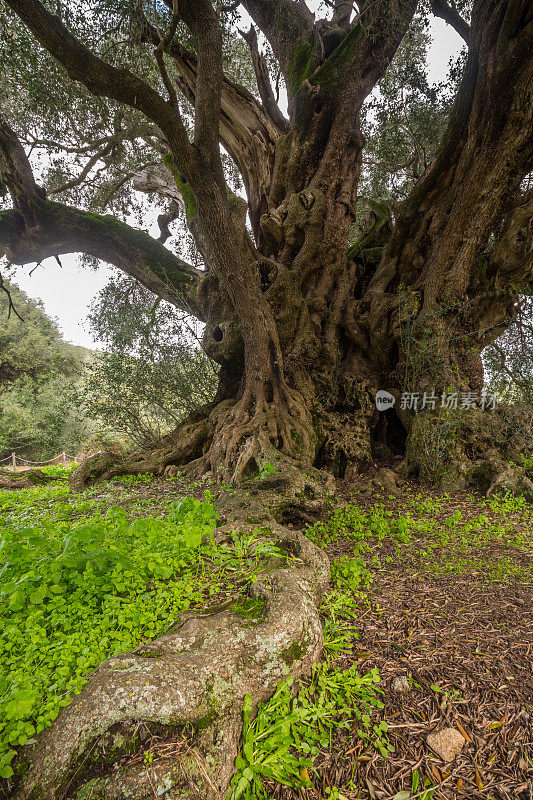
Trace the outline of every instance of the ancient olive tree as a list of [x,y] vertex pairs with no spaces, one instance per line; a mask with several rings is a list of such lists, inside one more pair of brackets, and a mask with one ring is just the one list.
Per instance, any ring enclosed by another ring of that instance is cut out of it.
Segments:
[[[156,643],[106,661],[29,754],[16,790],[22,798],[105,797],[225,797],[239,741],[243,698],[265,699],[288,671],[299,677],[320,654],[322,640],[317,605],[328,578],[327,558],[305,537],[280,525],[289,513],[316,508],[331,476],[370,459],[375,441],[402,454],[416,470],[424,428],[417,417],[392,410],[378,415],[372,400],[376,389],[479,392],[483,381],[482,350],[511,323],[517,298],[529,292],[533,277],[530,173],[533,160],[533,9],[527,0],[473,0],[469,25],[458,10],[469,6],[434,0],[430,7],[461,34],[468,50],[437,152],[419,142],[403,168],[412,188],[394,209],[367,196],[365,217],[358,213],[358,188],[365,162],[365,101],[387,72],[399,47],[428,9],[416,0],[326,0],[324,18],[318,18],[303,0],[117,2],[92,3],[1,0],[2,60],[8,79],[1,85],[0,180],[13,205],[0,213],[0,247],[12,264],[26,264],[72,251],[109,262],[163,300],[205,322],[202,348],[220,368],[215,398],[175,428],[160,447],[119,460],[105,453],[88,460],[74,473],[74,486],[127,471],[142,472],[177,468],[233,481],[264,474],[269,463],[277,474],[257,481],[245,500],[227,491],[222,512],[228,521],[267,522],[271,534],[297,557],[289,564],[277,564],[249,590],[266,600],[265,617],[245,624],[231,610],[188,618]],[[126,752],[137,720],[156,721],[170,738],[191,722],[197,731],[191,756],[147,770],[136,761],[124,770],[109,767]],[[472,409],[457,449],[486,480],[482,450],[505,448],[517,429],[507,417],[499,433],[480,408]],[[129,208],[116,192],[128,185],[169,202],[156,239],[121,220]],[[192,238],[194,266],[167,246],[172,221],[182,208]],[[235,29],[243,28],[251,69],[247,68]],[[276,86],[286,93],[287,116],[279,109]],[[68,176],[68,158],[84,165],[78,174]],[[116,214],[96,214],[94,200]],[[41,146],[48,159],[28,159]]]
[[[483,379],[481,352],[511,322],[518,292],[527,293],[531,280],[531,192],[524,182],[532,166],[532,11],[526,0],[473,2],[469,26],[453,6],[433,2],[432,9],[455,27],[469,47],[456,95],[438,150],[403,202],[393,209],[370,201],[370,210],[355,236],[356,202],[364,149],[360,118],[365,99],[383,76],[417,13],[417,1],[328,2],[326,19],[317,19],[302,0],[254,0],[226,5],[183,0],[154,8],[119,3],[84,18],[77,5],[65,4],[56,15],[36,0],[6,0],[5,33],[20,36],[21,20],[56,63],[49,61],[50,81],[74,82],[84,88],[73,114],[97,100],[105,129],[91,144],[71,142],[80,120],[57,126],[69,138],[70,151],[90,153],[82,178],[128,141],[152,146],[150,166],[122,178],[137,181],[137,188],[170,198],[174,216],[181,205],[203,268],[193,267],[164,247],[165,233],[157,240],[115,218],[86,212],[51,198],[77,180],[46,190],[37,183],[15,129],[23,127],[23,95],[11,125],[4,115],[1,136],[2,180],[12,196],[13,209],[1,213],[0,244],[12,263],[27,263],[74,250],[111,262],[158,296],[206,322],[203,349],[220,367],[218,392],[212,404],[174,432],[165,447],[120,467],[135,470],[160,469],[172,464],[237,480],[260,472],[264,462],[322,468],[343,475],[348,465],[370,459],[372,439],[379,438],[401,452],[411,421],[392,412],[380,420],[371,399],[377,388],[480,391]],[[227,76],[226,38],[235,36],[235,14],[245,11],[253,23],[246,37],[255,73],[256,93]],[[77,480],[118,471],[118,466],[105,457],[88,465]],[[230,190],[223,162],[230,160],[242,179],[245,197]],[[275,72],[287,95],[288,117],[281,113],[270,78]],[[269,57],[260,54],[256,28],[261,32]],[[17,57],[35,59],[29,44]]]

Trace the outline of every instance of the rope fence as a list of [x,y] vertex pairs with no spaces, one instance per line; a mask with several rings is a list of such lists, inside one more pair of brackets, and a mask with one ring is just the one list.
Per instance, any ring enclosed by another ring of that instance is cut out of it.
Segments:
[[0,460],[0,466],[4,464],[8,464],[14,468],[21,467],[33,466],[37,467],[50,465],[65,464],[79,460],[74,456],[69,455],[64,451],[51,459],[44,461],[33,461],[28,459],[23,456],[18,455],[14,452],[6,458]]

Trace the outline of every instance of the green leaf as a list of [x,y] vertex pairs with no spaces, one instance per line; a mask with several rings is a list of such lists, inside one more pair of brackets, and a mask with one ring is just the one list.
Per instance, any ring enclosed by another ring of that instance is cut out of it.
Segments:
[[38,696],[34,690],[29,689],[19,691],[12,700],[6,703],[5,708],[5,713],[7,718],[12,720],[21,719],[29,715],[33,708]]
[[10,608],[14,611],[18,611],[25,607],[25,603],[26,597],[25,592],[19,589],[14,592],[11,596],[9,604]]
[[42,603],[46,597],[47,593],[47,585],[43,585],[29,595],[29,599],[32,604],[37,605]]
[[412,794],[416,794],[419,784],[420,780],[420,776],[418,771],[419,770],[415,769],[412,774],[412,781],[411,792]]
[[0,778],[6,779],[9,778],[13,776],[14,772],[12,767],[8,765],[0,767]]

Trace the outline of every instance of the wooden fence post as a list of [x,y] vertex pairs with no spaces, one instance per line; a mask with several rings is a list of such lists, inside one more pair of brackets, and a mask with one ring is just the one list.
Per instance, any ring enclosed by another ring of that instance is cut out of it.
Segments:
[[16,468],[16,455],[13,451],[12,456],[12,464],[13,468]]

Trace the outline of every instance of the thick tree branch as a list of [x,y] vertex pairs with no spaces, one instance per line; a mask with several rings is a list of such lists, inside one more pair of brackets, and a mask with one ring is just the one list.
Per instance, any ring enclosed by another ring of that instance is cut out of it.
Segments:
[[0,249],[14,264],[26,264],[64,253],[86,253],[114,265],[133,277],[157,295],[197,316],[201,316],[195,300],[196,287],[200,274],[146,233],[134,229],[113,217],[81,211],[75,208],[46,200],[44,191],[37,186],[29,161],[17,136],[4,118],[0,116],[0,164],[4,181],[12,194],[14,209],[0,213]]
[[41,261],[49,257],[69,253],[85,253],[115,266],[138,281],[156,295],[200,319],[202,315],[196,301],[196,289],[201,273],[174,255],[159,242],[143,231],[135,229],[113,217],[80,210],[58,203],[41,199],[32,205],[32,225],[27,225],[24,216],[16,210],[0,211],[0,249],[14,264],[24,264]]
[[[533,65],[530,57],[533,44],[533,9],[527,0],[494,3],[490,0],[475,0],[472,13],[471,41],[467,63],[446,131],[436,157],[425,174],[398,210],[395,230],[369,288],[370,293],[380,293],[395,282],[424,290],[424,311],[434,308],[444,293],[449,303],[454,296],[462,296],[478,268],[479,258],[510,207],[524,177],[533,167],[533,142],[531,135],[533,120]],[[502,275],[520,277],[520,250],[509,239],[513,263],[501,269]],[[493,257],[497,263],[503,255],[498,246]],[[526,204],[516,215],[532,213]]]
[[333,7],[333,13],[331,19],[332,25],[337,25],[342,28],[347,27],[349,24],[350,18],[353,11],[354,4],[354,0],[335,0]]
[[[291,115],[298,127],[305,128],[317,105],[326,108],[333,121],[320,164],[315,176],[316,184],[327,184],[336,171],[341,153],[354,144],[354,132],[358,130],[358,117],[364,101],[386,70],[412,20],[418,0],[375,0],[362,8],[347,34],[337,28],[332,30],[327,23],[317,25],[316,40],[300,60],[289,89]],[[315,59],[319,65],[313,70]]]
[[75,37],[71,34],[59,18],[48,12],[38,0],[5,0],[6,4],[18,15],[45,49],[65,67],[70,77],[84,84],[93,94],[110,98],[139,110],[159,126],[165,135],[181,170],[187,174],[194,164],[194,152],[188,139],[187,133],[176,109],[162,98],[156,90],[127,69],[114,67],[95,55]]
[[29,161],[18,138],[1,113],[0,115],[0,183],[4,183],[8,188],[15,208],[23,208],[29,203],[36,200],[44,195],[43,190],[36,184]]
[[200,275],[194,268],[177,258],[160,243],[142,231],[136,230],[112,217],[86,212],[45,199],[45,193],[36,184],[27,156],[15,133],[4,118],[0,116],[0,165],[4,179],[13,197],[14,209],[0,213],[0,249],[13,263],[22,264],[41,261],[46,258],[64,253],[83,252],[112,264],[137,280],[157,295],[197,316],[202,317],[196,302],[196,288]]
[[172,201],[185,211],[185,205],[182,196],[177,188],[173,177],[170,171],[162,164],[154,164],[146,167],[140,171],[136,172],[133,176],[132,184],[134,189],[148,194],[155,193]]
[[274,95],[268,72],[268,67],[265,57],[259,51],[256,31],[252,25],[248,32],[241,32],[241,34],[248,44],[250,49],[255,74],[259,92],[264,110],[270,117],[273,123],[282,131],[286,133],[289,127],[289,123],[282,114],[276,101]]
[[310,44],[313,37],[314,16],[309,10],[304,3],[293,2],[292,0],[242,0],[242,4],[269,42],[278,61],[287,86],[289,83],[292,63],[296,48]]
[[451,6],[444,0],[432,0],[431,7],[433,14],[443,19],[457,31],[457,32],[464,40],[468,45],[470,40],[470,27],[466,21],[461,16],[456,9]]
[[180,15],[195,38],[198,53],[197,62],[197,74],[195,96],[195,109],[194,142],[200,154],[209,167],[221,188],[226,187],[220,155],[219,140],[219,120],[223,77],[222,62],[222,36],[217,13],[210,0],[180,0],[179,9]]
[[[355,19],[349,32],[335,48],[313,76],[308,79],[312,84],[332,86],[341,104],[348,106],[354,103],[359,106],[386,70],[410,24],[419,0],[375,0],[364,7]],[[388,25],[382,24],[385,18]]]
[[493,251],[488,258],[488,274],[494,281],[497,289],[533,285],[533,189],[529,189],[509,216]]
[[[254,96],[244,87],[234,82],[224,75],[221,93],[221,112],[218,119],[218,135],[221,143],[237,165],[242,176],[249,201],[252,227],[257,234],[261,214],[265,212],[267,207],[267,199],[272,173],[276,143],[283,132],[274,122]],[[172,56],[179,74],[179,88],[187,99],[194,105],[196,104],[196,92],[198,64],[196,55],[175,40],[167,46],[167,52]],[[156,43],[159,36],[155,28],[145,21],[144,36],[149,42]]]

